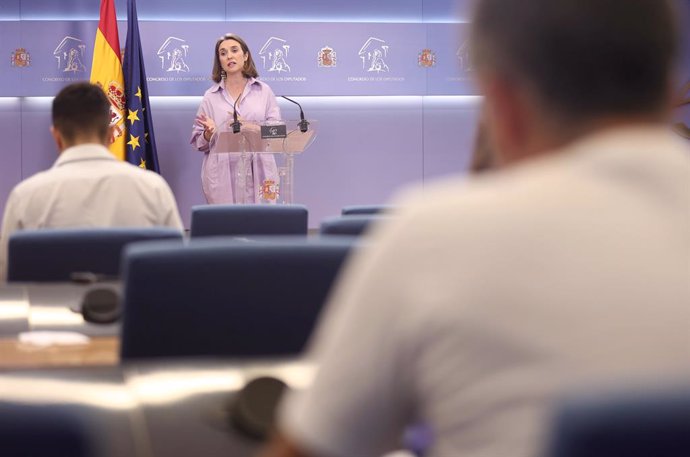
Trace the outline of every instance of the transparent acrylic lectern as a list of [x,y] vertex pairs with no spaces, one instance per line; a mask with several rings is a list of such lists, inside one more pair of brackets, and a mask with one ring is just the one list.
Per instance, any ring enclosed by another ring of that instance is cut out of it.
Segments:
[[[294,203],[294,156],[301,153],[307,149],[315,139],[318,126],[316,121],[283,120],[256,122],[242,120],[238,133],[233,132],[232,120],[223,124],[217,133],[218,137],[213,152],[218,153],[239,153],[239,164],[235,178],[235,184],[234,189],[237,203],[246,203],[246,193],[247,178],[253,154],[275,154],[277,163],[279,183],[274,183],[275,189],[265,189],[269,193],[277,192],[278,198],[269,200],[289,204]],[[255,195],[255,202],[267,202],[261,195]]]

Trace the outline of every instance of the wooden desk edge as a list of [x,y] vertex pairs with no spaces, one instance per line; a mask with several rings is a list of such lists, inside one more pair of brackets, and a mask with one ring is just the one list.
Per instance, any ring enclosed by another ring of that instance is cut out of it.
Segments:
[[88,344],[71,346],[57,345],[42,347],[21,344],[17,338],[0,338],[0,370],[55,367],[96,366],[113,366],[119,364],[119,338],[115,336],[107,336],[103,337],[92,337]]

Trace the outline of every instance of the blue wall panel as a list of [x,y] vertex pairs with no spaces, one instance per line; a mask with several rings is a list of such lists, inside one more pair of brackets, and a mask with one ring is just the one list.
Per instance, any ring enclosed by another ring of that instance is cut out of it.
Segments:
[[[423,147],[422,118],[422,97],[355,97],[344,99],[326,97],[322,99],[306,98],[297,98],[307,110],[307,116],[319,120],[319,136],[309,150],[296,159],[296,200],[304,203],[310,208],[310,226],[317,227],[324,217],[338,214],[340,206],[362,203],[384,203],[404,185],[422,180]],[[285,105],[282,112],[289,113],[290,107]]]
[[22,75],[30,71],[30,62],[21,48],[20,31],[20,22],[14,22],[0,21],[0,55],[4,56],[6,60],[0,65],[0,96],[10,96],[19,95],[18,87],[19,89]]
[[[140,0],[136,3],[139,20],[213,20],[218,21],[225,19],[225,0],[217,0],[172,1],[167,0]],[[20,0],[10,0],[21,4],[21,20],[99,20],[100,0]],[[118,19],[125,20],[127,15],[126,0],[115,0],[115,7]],[[9,0],[2,0],[3,3]]]
[[469,35],[469,24],[435,24],[427,26],[427,51],[432,53],[433,63],[426,69],[427,77],[425,94],[432,95],[470,95],[479,93],[474,83],[474,67],[470,59],[468,39]]
[[470,22],[472,10],[474,4],[474,0],[423,0],[423,20],[426,22]]
[[475,133],[481,102],[481,97],[424,97],[423,139],[424,161],[423,167],[424,181],[455,174],[466,169],[470,162],[474,145]]
[[21,116],[22,160],[22,177],[24,178],[51,167],[57,157],[57,148],[49,131],[51,124],[51,115],[52,99],[47,97],[31,97],[23,99]]
[[0,21],[5,20],[19,20],[20,16],[20,0],[3,0],[0,3]]
[[0,148],[0,212],[4,208],[5,202],[9,193],[16,183],[20,181],[22,177],[21,171],[22,153],[22,141],[21,134],[22,130],[21,117],[21,106],[22,100],[18,98],[0,98],[0,138],[2,138],[2,145]]
[[423,10],[422,0],[386,0],[378,1],[364,0],[334,1],[312,0],[294,1],[254,0],[250,2],[235,0],[227,0],[227,18],[231,20],[252,21],[260,20],[267,21],[316,21],[339,22],[421,22]]

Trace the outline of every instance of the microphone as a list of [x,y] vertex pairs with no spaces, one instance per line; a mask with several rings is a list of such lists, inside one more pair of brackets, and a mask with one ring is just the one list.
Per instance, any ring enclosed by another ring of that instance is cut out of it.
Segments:
[[239,122],[236,110],[236,106],[238,101],[239,101],[240,97],[238,96],[233,105],[233,117],[232,130],[233,134],[236,134],[240,132],[241,123]]
[[298,125],[299,125],[300,132],[304,133],[307,132],[309,123],[305,118],[303,110],[300,104],[297,102],[285,96],[280,96],[283,98],[295,104],[299,107],[300,111],[300,119],[301,119]]

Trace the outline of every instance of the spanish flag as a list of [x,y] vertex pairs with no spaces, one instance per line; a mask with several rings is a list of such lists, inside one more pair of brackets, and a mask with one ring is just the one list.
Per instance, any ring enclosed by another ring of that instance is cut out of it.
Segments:
[[124,160],[125,154],[125,93],[123,72],[120,53],[120,48],[114,0],[101,0],[99,25],[95,40],[90,81],[102,87],[110,102],[111,124],[114,128],[110,150],[119,160]]

